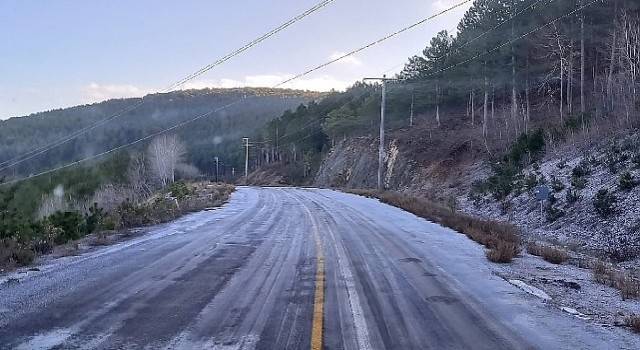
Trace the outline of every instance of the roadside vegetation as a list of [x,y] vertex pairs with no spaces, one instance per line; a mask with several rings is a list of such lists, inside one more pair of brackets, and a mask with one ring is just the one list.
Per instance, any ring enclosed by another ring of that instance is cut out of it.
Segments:
[[534,242],[532,242],[527,245],[527,251],[529,254],[541,257],[546,261],[555,264],[560,264],[568,260],[569,256],[567,252],[563,250],[547,245],[542,244]]
[[374,190],[344,190],[351,193],[379,199],[380,201],[402,209],[450,228],[464,234],[471,239],[481,244],[487,248],[486,255],[491,262],[506,263],[510,262],[518,255],[520,248],[518,230],[514,225],[476,217],[458,212],[449,207],[425,199],[413,197],[396,192],[388,191],[381,192]]
[[173,220],[187,213],[223,205],[235,187],[231,185],[204,181],[196,168],[184,163],[185,147],[175,135],[163,135],[152,140],[146,152],[120,153],[102,163],[91,166],[78,166],[44,176],[26,180],[13,185],[0,183],[0,270],[31,264],[38,255],[51,253],[56,246],[74,242],[92,233],[97,233],[96,243],[107,244],[109,233],[130,228],[151,225]]
[[626,325],[631,328],[631,330],[635,332],[636,333],[640,333],[640,316],[634,314],[626,317],[625,320]]
[[592,271],[595,279],[598,283],[612,287],[620,291],[620,294],[623,300],[625,299],[640,298],[640,279],[629,272],[620,270],[609,264],[599,260],[592,266]]

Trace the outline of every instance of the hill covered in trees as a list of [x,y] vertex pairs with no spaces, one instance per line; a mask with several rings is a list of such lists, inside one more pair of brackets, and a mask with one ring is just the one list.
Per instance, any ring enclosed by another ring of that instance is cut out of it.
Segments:
[[[495,155],[524,134],[543,126],[545,142],[556,145],[577,132],[589,133],[632,125],[637,122],[638,90],[638,73],[640,69],[640,3],[629,0],[476,0],[458,24],[456,34],[441,31],[427,43],[422,53],[409,58],[402,72],[387,84],[387,129],[409,125],[412,113],[416,122],[445,130],[468,129],[481,146]],[[348,137],[377,134],[381,98],[379,84],[358,83],[343,93],[328,97],[319,103],[311,103],[289,112],[270,122],[262,132],[265,142],[256,159],[257,163],[277,161],[294,162],[302,168],[317,165],[322,151]]]
[[[139,139],[205,114],[211,114],[174,130],[186,143],[189,161],[205,172],[210,172],[215,155],[229,164],[236,165],[236,154],[242,154],[241,138],[251,134],[269,120],[280,114],[285,110],[320,96],[318,93],[279,89],[255,88],[237,88],[233,89],[211,89],[178,91],[167,93],[148,95],[142,98],[114,99],[99,103],[33,114],[29,116],[0,121],[0,169],[0,176],[12,177],[17,175],[33,173],[82,159]],[[91,127],[104,120],[109,121],[73,139],[63,141],[69,136]],[[60,145],[44,152],[30,152],[61,141]],[[137,148],[145,148],[147,143],[140,143]],[[23,159],[18,165],[9,165]]]

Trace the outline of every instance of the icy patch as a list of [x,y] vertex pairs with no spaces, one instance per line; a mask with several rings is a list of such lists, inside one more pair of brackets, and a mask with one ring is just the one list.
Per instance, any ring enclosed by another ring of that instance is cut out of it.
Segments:
[[540,289],[537,288],[529,285],[523,282],[523,281],[512,279],[513,280],[508,280],[509,283],[518,287],[526,292],[546,301],[548,301],[552,299],[549,295]]
[[561,310],[570,314],[580,319],[587,320],[591,319],[586,315],[579,312],[575,309],[574,308],[566,307],[562,306],[564,307],[561,307]]
[[191,336],[187,331],[176,338],[166,346],[163,348],[167,350],[170,349],[201,349],[224,350],[251,350],[256,348],[256,346],[260,339],[260,335],[251,334],[244,336],[222,340],[217,340],[213,339],[201,341],[195,341],[188,339]]
[[29,350],[46,349],[50,349],[59,346],[72,335],[76,332],[76,330],[70,329],[57,329],[52,331],[32,337],[30,340],[21,344],[16,347],[17,350]]

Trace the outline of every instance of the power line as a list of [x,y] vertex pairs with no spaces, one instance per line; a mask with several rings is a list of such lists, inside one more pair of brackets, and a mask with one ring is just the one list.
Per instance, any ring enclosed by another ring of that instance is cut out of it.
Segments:
[[[490,32],[500,27],[504,24],[510,21],[524,12],[534,7],[543,0],[538,0],[525,8],[524,8],[512,16],[511,16],[488,30],[483,32],[483,33],[473,39],[466,42],[455,49],[439,57],[434,59],[441,59],[449,56],[460,51],[463,48],[476,41],[480,39]],[[551,0],[548,2],[552,2],[555,0]]]
[[175,88],[199,76],[217,66],[223,63],[263,41],[292,25],[296,22],[318,10],[334,1],[335,0],[324,0],[290,20],[258,38],[252,41],[241,48],[222,58],[212,63],[174,84],[171,88]]
[[[400,34],[418,26],[426,22],[453,10],[473,0],[465,0],[426,18],[385,36],[368,44],[327,62],[313,68],[293,77],[284,81],[274,87],[279,87],[291,81],[318,70],[352,55],[367,49]],[[341,107],[364,95],[368,91],[365,91],[341,106]],[[263,143],[271,141],[276,141],[287,135],[267,141],[263,141]],[[299,128],[304,130],[304,127]]]
[[[467,41],[463,44],[455,49],[440,57],[435,59],[440,59],[448,56],[456,52],[458,52],[463,48],[476,41],[510,21],[511,21],[520,15],[524,12],[532,8],[543,0],[537,0],[536,2],[514,14],[493,27],[485,31],[472,39]],[[317,121],[325,117],[321,116],[311,120],[304,125],[293,131],[287,134],[282,135],[275,139],[264,141],[261,143],[266,143],[272,141],[277,141],[289,135],[293,134],[306,128],[310,126]],[[338,107],[339,108],[344,106],[365,95],[370,91],[365,91]],[[394,66],[383,73],[383,74],[387,73],[392,70],[405,63],[404,61],[399,64]],[[288,142],[285,144],[289,144],[293,142]],[[462,5],[462,3],[457,5],[458,6]],[[451,10],[449,9],[444,11]],[[549,0],[552,2],[553,0]],[[424,21],[419,22],[420,23]]]
[[[543,0],[538,0],[525,8],[524,8],[512,16],[511,16],[493,27],[485,31],[478,36],[472,39],[457,47],[452,51],[450,51],[443,55],[433,59],[441,59],[449,56],[460,51],[461,49],[482,38],[487,34],[500,27],[504,24],[512,20],[524,12],[534,7]],[[392,70],[405,63],[404,60],[403,62],[391,68],[384,73],[387,73]],[[453,32],[455,28],[448,31]],[[555,0],[549,0],[549,2],[553,2]]]
[[430,20],[448,12],[463,5],[472,1],[473,0],[465,0],[454,5],[442,11],[401,29],[375,41],[368,44],[343,55],[318,66],[284,81],[274,87],[281,86],[293,80],[294,80],[339,61],[378,44],[420,25]]
[[[547,27],[584,9],[602,0],[592,0],[592,1],[583,6],[579,7],[572,11],[551,21],[532,30],[514,39],[510,40],[491,49],[480,53],[468,59],[449,66],[433,72],[422,77],[428,77],[451,69],[470,62],[487,54],[491,53],[500,49],[534,33]],[[406,80],[411,80],[407,78]]]
[[[26,177],[8,181],[2,184],[13,184],[31,177],[37,177],[76,165],[114,152],[136,144],[166,132],[173,130],[191,122],[195,121],[232,106],[246,99],[244,98],[208,112],[186,121],[180,123],[173,126],[120,146],[73,162]],[[395,32],[351,52],[328,62],[320,65],[303,73],[299,74],[276,85],[272,88],[276,88],[294,80],[307,75],[349,56],[380,43],[436,17],[441,15],[465,4],[472,0],[465,0],[450,7],[438,13]],[[320,4],[332,2],[334,0],[327,0]],[[248,97],[254,99],[255,95]],[[7,168],[2,168],[2,170]]]
[[[314,123],[321,120],[325,117],[323,114],[331,110],[338,109],[351,103],[357,99],[360,98],[366,94],[372,92],[365,89],[365,91],[357,95],[350,99],[346,102],[339,104],[342,102],[337,101],[324,108],[321,112],[318,112],[319,116],[310,120],[306,123],[294,130],[286,134],[281,135],[275,138],[262,141],[258,141],[255,143],[263,143],[263,144],[275,141],[279,141],[285,137],[293,134],[306,128],[310,126]],[[334,107],[340,104],[340,106],[336,108]]]
[[[421,77],[428,77],[454,68],[470,62],[487,54],[495,51],[505,46],[522,39],[527,36],[532,34],[576,13],[579,11],[592,5],[601,0],[594,0],[568,13],[553,20],[530,31],[516,38],[499,45],[490,50],[478,54],[469,59],[449,66],[430,73]],[[474,41],[485,35],[490,31],[494,30],[523,12],[522,10],[517,14],[510,17],[501,23],[471,40]],[[285,143],[284,145],[299,141],[312,136],[308,135],[295,141]],[[351,102],[351,101],[339,106],[339,108]],[[406,81],[412,79],[406,78],[401,81]],[[280,139],[287,136],[286,134],[280,137]],[[540,2],[541,1],[537,1],[536,4]],[[364,95],[363,92],[360,96]],[[527,9],[532,7],[531,5]]]
[[[95,155],[55,168],[47,170],[31,176],[9,181],[2,184],[13,184],[31,177],[37,177],[76,165],[86,161],[92,160],[102,156],[125,148],[161,134],[175,129],[189,123],[225,109],[242,101],[246,98],[243,98],[196,117],[155,133],[134,141]],[[490,50],[481,53],[467,60],[460,62],[427,75],[428,76],[456,67],[469,62],[491,52],[495,51],[505,46],[523,38],[548,26],[600,1],[601,0],[593,0],[591,2],[530,31],[514,39],[508,41]],[[326,63],[307,71],[283,82],[274,86],[277,87],[286,83],[310,73],[331,63]],[[374,45],[369,44],[363,48],[355,50],[348,54],[330,62],[333,63],[354,53]],[[471,1],[468,0],[453,6],[439,14],[444,13],[465,3]],[[385,40],[382,39],[375,42],[378,43]],[[256,96],[251,96],[247,98],[253,98]],[[418,23],[426,22],[424,20]],[[412,24],[411,28],[416,26]],[[430,17],[432,19],[435,15]],[[404,31],[402,30],[395,33]]]
[[[223,57],[159,91],[158,93],[163,93],[171,91],[178,88],[187,82],[194,79],[199,76],[233,58],[274,35],[329,4],[335,0],[324,0],[286,22]],[[68,142],[113,120],[147,103],[150,99],[143,98],[137,103],[122,109],[111,116],[101,120],[94,124],[83,128],[71,134],[52,142],[6,161],[0,162],[0,166],[9,163],[0,169],[1,171],[26,161]]]
[[92,156],[81,159],[68,164],[44,171],[25,177],[5,182],[0,184],[1,185],[17,183],[26,179],[40,176],[77,165],[103,156],[118,151],[164,133],[178,128],[186,124],[223,110],[244,100],[245,99],[240,99],[196,117],[192,119],[180,123],[163,130],[157,132],[146,136],[129,143],[125,144],[119,146]]

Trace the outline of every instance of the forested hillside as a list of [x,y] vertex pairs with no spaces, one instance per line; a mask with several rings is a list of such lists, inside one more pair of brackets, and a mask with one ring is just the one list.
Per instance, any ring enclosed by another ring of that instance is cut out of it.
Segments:
[[[187,212],[221,204],[233,186],[204,184],[188,185],[185,181],[201,179],[203,173],[214,173],[214,157],[219,157],[222,176],[226,166],[239,168],[242,161],[242,138],[252,134],[266,122],[288,108],[322,96],[316,93],[290,90],[245,88],[192,90],[145,96],[141,99],[118,99],[96,104],[46,112],[0,122],[0,269],[31,263],[36,255],[49,253],[57,245],[78,239],[97,230],[102,231],[151,224],[174,219]],[[101,157],[92,157],[116,149]],[[85,159],[91,160],[78,164],[73,163]],[[25,176],[41,172],[41,176]],[[187,122],[201,116],[191,124]],[[118,147],[133,144],[125,148]]]
[[[175,130],[187,144],[188,160],[205,172],[210,172],[215,155],[229,164],[236,165],[235,155],[242,153],[241,138],[251,134],[265,123],[286,109],[320,96],[316,93],[281,89],[245,88],[241,89],[214,89],[192,90],[150,95],[141,98],[115,99],[99,103],[39,113],[24,117],[0,121],[0,175],[11,177],[20,174],[27,174],[65,164],[106,151],[218,109],[236,101],[240,102]],[[66,138],[105,119],[111,119],[104,124],[45,152],[28,153]],[[137,148],[144,148],[147,144],[139,144]]]
[[[588,134],[631,125],[636,121],[638,96],[637,78],[640,67],[640,2],[628,0],[476,0],[457,26],[456,33],[441,31],[427,43],[422,53],[409,58],[402,72],[387,84],[387,129],[410,125],[411,114],[415,122],[439,128],[476,130],[473,137],[491,154],[499,153],[524,133],[543,126],[545,143],[555,145],[577,132]],[[259,164],[276,160],[293,161],[305,168],[320,158],[317,153],[348,137],[377,133],[380,103],[380,85],[357,84],[344,93],[291,111],[271,122],[263,132],[265,142],[257,160]]]

